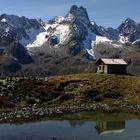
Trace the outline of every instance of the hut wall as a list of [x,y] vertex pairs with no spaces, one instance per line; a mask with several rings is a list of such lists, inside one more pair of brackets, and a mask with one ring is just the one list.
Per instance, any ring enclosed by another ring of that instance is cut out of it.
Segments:
[[108,74],[126,74],[126,70],[127,66],[125,65],[108,65]]
[[100,73],[108,73],[108,66],[103,64],[99,65],[97,68],[97,72]]

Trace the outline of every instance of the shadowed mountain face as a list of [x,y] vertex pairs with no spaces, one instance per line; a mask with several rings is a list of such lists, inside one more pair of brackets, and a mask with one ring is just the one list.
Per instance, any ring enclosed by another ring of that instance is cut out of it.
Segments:
[[28,53],[27,49],[20,44],[19,43],[11,42],[8,41],[7,43],[5,40],[5,43],[0,43],[1,48],[0,55],[0,66],[2,70],[3,73],[15,72],[21,69],[21,64],[26,65],[24,64],[28,64],[32,62],[33,62],[33,60],[29,53]]
[[45,24],[42,20],[30,19],[24,17],[20,17],[13,15],[8,15],[4,14],[0,16],[0,70],[3,74],[7,73],[31,75],[50,75],[63,74],[95,71],[95,60],[100,57],[113,58],[124,58],[129,64],[128,68],[128,72],[135,73],[140,73],[140,66],[139,62],[140,56],[140,23],[138,23],[129,18],[124,21],[117,29],[109,28],[105,28],[101,26],[98,26],[95,22],[91,22],[88,16],[88,14],[85,8],[74,5],[66,15],[65,17],[56,17]]
[[121,36],[123,36],[129,39],[127,40],[130,42],[134,42],[140,39],[140,23],[137,23],[133,20],[129,18],[127,18],[118,28],[118,30]]

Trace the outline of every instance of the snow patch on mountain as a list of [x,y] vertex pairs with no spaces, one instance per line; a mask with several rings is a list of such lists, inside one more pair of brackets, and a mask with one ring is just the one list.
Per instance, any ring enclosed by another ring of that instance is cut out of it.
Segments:
[[140,39],[137,40],[132,43],[133,45],[139,43],[140,43]]
[[46,24],[44,28],[46,31],[50,28],[54,29],[59,25],[56,23],[54,24]]
[[93,42],[96,44],[105,44],[112,45],[112,47],[117,48],[121,48],[122,46],[122,44],[116,42],[112,42],[114,41],[107,38],[108,37],[100,36],[96,36],[96,40]]
[[22,45],[27,47],[29,45],[33,43],[34,43],[35,39],[36,41],[37,35],[38,35],[45,30],[42,28],[36,29],[32,28],[28,30],[26,30],[26,32],[28,36],[28,38],[24,37],[22,37],[19,41],[20,45],[21,43]]
[[87,52],[90,56],[92,59],[96,59],[94,52],[94,41],[96,40],[96,36],[92,31],[88,29],[88,35],[87,35],[85,40],[83,42],[84,48],[85,48]]
[[[83,43],[84,44],[84,48],[85,48],[87,52],[90,56],[92,59],[96,59],[96,57],[94,51],[94,46],[97,44],[105,43],[110,44],[112,44],[113,41],[109,39],[108,38],[103,36],[99,36],[93,33],[92,31],[88,30],[88,36],[87,34],[86,38]],[[114,44],[113,43],[113,47],[117,48],[121,46],[120,45]]]
[[123,44],[124,44],[129,42],[129,38],[124,36],[121,36],[120,34],[119,38],[119,42]]
[[[27,41],[24,39],[21,41],[27,48],[40,47],[46,42],[47,42],[48,38],[51,37],[56,36],[59,40],[59,44],[63,44],[65,40],[69,37],[70,30],[68,25],[51,24],[46,24],[45,28],[44,26],[45,32],[40,32],[42,31],[35,32],[32,34],[31,35],[29,31],[30,40]],[[50,27],[53,31],[54,28],[54,30],[53,34],[50,30],[49,32]]]
[[94,26],[96,23],[93,21],[90,23]]
[[111,40],[106,37],[102,36],[98,36],[97,34],[96,39],[95,43],[97,44],[104,43],[112,44],[111,43],[113,42]]
[[64,20],[65,18],[61,16],[58,16],[54,18],[54,22],[58,24]]
[[29,50],[29,48],[38,47],[42,46],[47,40],[46,37],[47,33],[45,32],[41,32],[43,33],[38,34],[36,37],[35,41],[31,43],[30,43],[26,46]]
[[68,25],[60,25],[56,27],[56,31],[51,35],[54,35],[58,37],[60,44],[63,44],[65,40],[69,37],[70,30]]
[[[46,24],[45,28],[46,32],[48,35],[49,36],[57,36],[57,37],[59,40],[59,44],[63,44],[65,40],[69,37],[70,32],[70,28],[68,24],[61,24],[55,23],[53,24]],[[61,17],[62,18],[58,20],[61,21],[65,19]],[[53,30],[49,31],[50,27],[52,29]]]
[[10,30],[8,26],[5,30],[5,31],[7,34]]
[[3,22],[5,23],[7,20],[4,18],[0,21]]
[[74,18],[73,14],[70,13],[66,16],[65,21],[72,21]]

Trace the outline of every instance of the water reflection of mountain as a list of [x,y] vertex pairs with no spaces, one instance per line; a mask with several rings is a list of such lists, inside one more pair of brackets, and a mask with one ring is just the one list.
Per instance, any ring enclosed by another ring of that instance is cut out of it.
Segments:
[[70,126],[74,128],[74,127],[78,126],[82,127],[81,126],[85,124],[85,121],[73,120],[71,121],[69,121]]
[[120,133],[124,132],[125,128],[125,121],[97,121],[96,124],[95,128],[97,132],[101,135],[111,133]]

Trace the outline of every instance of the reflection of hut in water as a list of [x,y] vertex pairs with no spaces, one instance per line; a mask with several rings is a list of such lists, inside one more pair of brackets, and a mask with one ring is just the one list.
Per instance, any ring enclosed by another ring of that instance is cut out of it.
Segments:
[[97,132],[102,135],[104,134],[113,133],[122,133],[125,129],[125,121],[98,121],[97,120],[96,125],[95,127]]

